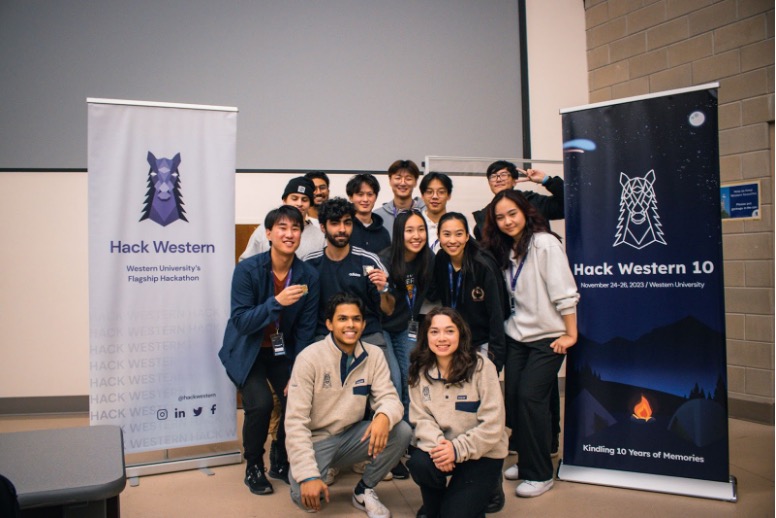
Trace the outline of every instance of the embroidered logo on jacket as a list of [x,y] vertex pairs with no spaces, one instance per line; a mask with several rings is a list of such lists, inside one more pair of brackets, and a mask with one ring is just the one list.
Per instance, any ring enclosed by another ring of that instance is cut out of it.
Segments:
[[431,400],[430,391],[429,386],[423,386],[422,391],[422,398],[424,402],[430,402]]
[[331,381],[331,376],[328,372],[324,374],[323,379],[323,387],[324,389],[333,387],[332,386]]
[[458,395],[457,398],[457,400],[467,400],[467,395]]
[[363,379],[357,379],[359,380],[355,381],[354,385],[360,385],[366,383],[366,380],[362,378]]

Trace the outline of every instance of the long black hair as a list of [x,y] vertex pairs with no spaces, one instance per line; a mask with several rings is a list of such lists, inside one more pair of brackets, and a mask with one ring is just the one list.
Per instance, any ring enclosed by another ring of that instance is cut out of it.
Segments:
[[[405,248],[404,233],[407,221],[414,215],[420,217],[428,235],[428,229],[427,224],[420,211],[416,209],[400,211],[394,220],[392,241],[390,250],[389,267],[389,275],[398,291],[403,293],[407,290],[404,281],[407,270],[407,263],[405,259]],[[427,243],[416,256],[417,272],[415,283],[419,292],[431,283],[433,253]]]
[[471,332],[469,327],[459,312],[449,307],[435,307],[427,314],[420,327],[417,346],[413,350],[410,356],[410,362],[408,380],[410,387],[419,384],[421,374],[425,376],[429,381],[433,381],[429,374],[429,370],[433,369],[437,363],[436,355],[431,351],[428,342],[428,334],[433,318],[438,315],[448,316],[459,331],[459,341],[457,350],[452,354],[450,368],[445,381],[449,383],[461,383],[470,381],[477,369],[480,361],[477,350],[473,345]]
[[[552,234],[560,241],[560,236],[551,230],[548,221],[538,211],[519,191],[508,189],[497,193],[487,208],[486,217],[483,233],[484,246],[496,259],[502,269],[509,268],[510,252],[514,252],[515,257],[523,257],[528,250],[534,233],[545,232]],[[507,199],[515,203],[525,218],[525,226],[517,242],[498,228],[495,214],[496,206],[502,199]]]

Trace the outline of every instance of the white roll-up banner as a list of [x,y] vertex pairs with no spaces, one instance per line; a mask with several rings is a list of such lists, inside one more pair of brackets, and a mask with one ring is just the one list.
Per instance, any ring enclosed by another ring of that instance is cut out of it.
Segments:
[[89,280],[90,330],[90,424],[110,424],[122,426],[126,453],[168,449],[236,439],[235,388],[225,374],[217,356],[229,310],[230,283],[234,260],[234,194],[237,110],[233,108],[97,99],[87,99],[88,115]]

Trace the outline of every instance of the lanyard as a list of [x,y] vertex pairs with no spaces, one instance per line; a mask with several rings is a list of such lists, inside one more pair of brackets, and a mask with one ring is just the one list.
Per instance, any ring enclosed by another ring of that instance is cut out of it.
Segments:
[[463,273],[461,270],[459,273],[458,280],[455,287],[453,286],[454,282],[453,277],[453,267],[451,263],[448,263],[449,281],[449,285],[451,300],[451,308],[456,309],[457,303],[461,288],[463,277]]
[[526,259],[527,253],[525,254],[521,260],[516,272],[514,270],[512,262],[510,260],[510,286],[511,290],[510,295],[510,303],[511,311],[512,315],[516,315],[517,307],[516,301],[517,297],[515,292],[516,288],[516,283],[524,265]]
[[407,303],[410,313],[410,319],[412,319],[414,315],[413,311],[414,303],[416,296],[416,288],[415,284],[410,285],[405,283],[405,295]]
[[525,254],[521,260],[516,272],[515,273],[512,262],[510,262],[510,287],[512,292],[514,293],[516,288],[516,284],[525,262],[527,254]]
[[[292,277],[292,268],[290,268],[287,275],[284,287],[284,289],[288,287],[290,285]],[[276,333],[279,332],[280,322],[280,315],[279,313],[278,319],[275,321]],[[274,280],[273,282],[273,287],[274,285]],[[273,271],[273,275],[274,277],[274,273]]]

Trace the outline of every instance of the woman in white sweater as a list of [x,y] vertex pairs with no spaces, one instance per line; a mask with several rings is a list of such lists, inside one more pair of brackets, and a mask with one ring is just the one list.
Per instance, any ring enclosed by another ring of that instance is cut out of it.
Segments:
[[551,433],[550,394],[567,350],[577,342],[576,308],[579,296],[560,238],[550,230],[547,222],[518,191],[506,190],[497,194],[488,208],[484,232],[485,247],[493,254],[502,269],[510,297],[511,313],[505,323],[506,342],[505,391],[508,425],[512,428],[519,457],[519,474],[523,481],[516,489],[516,495],[523,497],[539,496],[552,487]]
[[417,516],[473,518],[483,516],[494,486],[499,480],[500,471],[507,453],[507,439],[503,398],[495,365],[473,347],[469,327],[455,309],[439,306],[427,314],[418,336],[418,345],[412,353],[409,374],[410,398],[410,421],[415,429],[416,446],[407,465],[414,480],[420,487],[424,506]]

